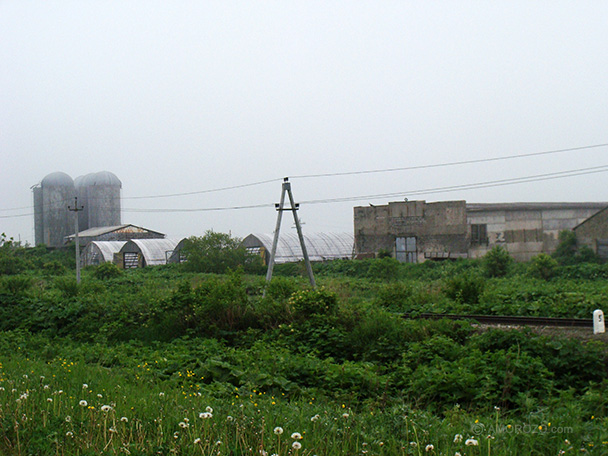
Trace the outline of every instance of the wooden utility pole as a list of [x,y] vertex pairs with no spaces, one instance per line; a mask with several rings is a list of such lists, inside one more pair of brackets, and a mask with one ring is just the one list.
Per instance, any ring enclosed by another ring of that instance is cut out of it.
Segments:
[[78,212],[83,210],[84,206],[78,207],[77,197],[75,197],[74,207],[68,206],[68,211],[74,212],[75,216],[75,248],[76,270],[76,276],[77,284],[81,283],[80,282],[80,262],[79,235],[79,231]]
[[[275,207],[278,213],[272,248],[267,271],[266,280],[267,284],[271,281],[275,260],[276,253],[279,237],[280,227],[282,219],[282,214],[284,210],[292,211],[299,239],[310,283],[313,289],[316,287],[315,280],[305,244],[300,222],[296,212],[299,208],[299,204],[295,203],[291,189],[291,185],[288,181],[288,178],[284,178],[284,181],[282,185],[282,191],[280,201]],[[288,195],[291,207],[287,208],[284,207],[286,193]]]

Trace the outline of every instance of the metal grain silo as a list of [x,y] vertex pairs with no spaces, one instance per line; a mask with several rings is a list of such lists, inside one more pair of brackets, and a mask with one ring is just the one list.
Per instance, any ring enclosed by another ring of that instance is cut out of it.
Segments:
[[36,244],[45,244],[52,247],[59,247],[64,245],[64,237],[74,232],[74,224],[73,215],[68,209],[68,205],[73,205],[76,194],[73,180],[70,176],[62,172],[56,172],[48,175],[41,181],[40,185],[34,188],[35,232],[35,238]]
[[84,207],[83,214],[83,218],[79,219],[80,229],[83,230],[97,227],[112,226],[116,226],[121,224],[121,191],[122,183],[112,172],[105,171],[95,173],[91,173],[76,179],[76,187],[79,197],[79,201]]

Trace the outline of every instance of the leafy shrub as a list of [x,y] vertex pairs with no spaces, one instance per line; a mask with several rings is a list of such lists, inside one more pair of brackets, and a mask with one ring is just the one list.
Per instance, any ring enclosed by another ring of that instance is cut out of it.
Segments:
[[106,262],[99,265],[95,268],[94,275],[97,279],[104,280],[112,279],[118,277],[122,274],[122,270],[118,266],[110,262]]
[[65,273],[66,269],[63,264],[56,260],[51,260],[51,261],[44,263],[42,268],[45,275],[53,276],[54,275],[61,275]]
[[0,256],[0,275],[14,275],[19,274],[23,272],[27,269],[27,262],[23,259],[18,257],[12,256]]
[[548,280],[554,277],[556,274],[558,266],[558,262],[553,258],[545,253],[541,253],[533,258],[532,259],[529,264],[529,273],[534,277],[545,280]]
[[405,311],[408,302],[411,298],[413,294],[412,287],[408,284],[401,282],[394,282],[396,283],[387,284],[380,287],[378,291],[377,303],[387,309],[394,311],[402,312]]
[[0,289],[9,294],[14,295],[19,295],[23,294],[30,289],[32,283],[32,279],[27,276],[15,275],[17,276],[4,277],[0,283]]
[[337,298],[335,294],[323,288],[317,288],[319,289],[307,290],[303,290],[293,294],[289,301],[289,305],[293,308],[297,316],[305,318],[314,315],[330,315],[336,312],[337,306]]
[[388,281],[396,280],[398,278],[400,265],[399,261],[393,258],[389,257],[385,257],[372,261],[369,267],[367,275],[371,278],[383,280]]
[[256,273],[263,272],[264,268],[262,262],[262,258],[258,255],[249,253],[245,247],[241,245],[241,240],[237,238],[233,238],[230,234],[216,232],[209,230],[201,237],[197,237],[193,236],[187,239],[183,247],[183,253],[187,259],[183,266],[186,270],[198,272],[215,273],[219,274],[226,273],[229,269],[233,270],[240,266],[247,272]]
[[513,261],[507,250],[499,246],[496,246],[489,251],[483,258],[484,269],[487,276],[492,277],[505,277],[512,262]]
[[55,288],[59,290],[64,297],[68,298],[72,298],[77,296],[79,292],[79,285],[74,277],[57,277],[54,282]]
[[293,294],[297,291],[298,287],[297,283],[292,279],[284,277],[275,277],[268,284],[266,288],[266,295],[273,299],[278,300],[287,300]]
[[472,304],[478,304],[482,293],[485,287],[485,282],[480,278],[471,274],[452,277],[446,280],[445,279],[444,290],[445,294],[451,299],[459,303]]

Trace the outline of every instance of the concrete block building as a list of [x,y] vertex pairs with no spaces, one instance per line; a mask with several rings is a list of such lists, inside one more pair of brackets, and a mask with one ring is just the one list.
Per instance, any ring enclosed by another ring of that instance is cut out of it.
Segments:
[[379,206],[354,207],[354,223],[356,254],[359,258],[373,256],[382,250],[388,250],[398,260],[406,262],[419,262],[431,259],[476,258],[482,256],[495,246],[503,246],[517,261],[526,261],[541,253],[551,253],[557,248],[559,231],[573,229],[607,207],[608,203],[517,203],[471,204],[464,201],[427,202],[423,201],[401,201]]

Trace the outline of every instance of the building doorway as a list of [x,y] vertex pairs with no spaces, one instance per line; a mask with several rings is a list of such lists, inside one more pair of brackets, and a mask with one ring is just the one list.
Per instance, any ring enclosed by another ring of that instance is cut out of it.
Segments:
[[397,237],[395,244],[396,259],[401,262],[412,263],[417,263],[417,246],[416,237]]

